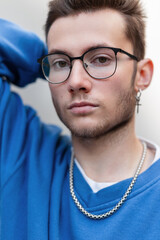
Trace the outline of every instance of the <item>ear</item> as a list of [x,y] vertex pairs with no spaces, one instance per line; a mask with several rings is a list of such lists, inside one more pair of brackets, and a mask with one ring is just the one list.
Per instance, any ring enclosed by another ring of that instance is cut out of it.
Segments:
[[135,90],[137,93],[139,89],[143,90],[147,88],[150,84],[152,79],[153,71],[153,62],[149,59],[144,59],[140,61],[139,60],[137,67],[137,71],[135,85]]

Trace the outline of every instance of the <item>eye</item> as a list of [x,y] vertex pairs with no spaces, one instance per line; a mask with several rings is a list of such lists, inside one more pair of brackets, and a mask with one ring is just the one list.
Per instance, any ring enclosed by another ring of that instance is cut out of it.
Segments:
[[51,67],[55,69],[56,70],[68,68],[70,67],[70,62],[66,61],[68,60],[61,59],[57,59],[51,62]]
[[97,58],[97,61],[100,63],[106,63],[107,62],[107,58],[105,57],[101,57]]
[[56,66],[60,68],[63,68],[68,67],[68,63],[66,61],[60,60],[58,61],[57,61],[53,64]]
[[106,55],[97,55],[93,57],[90,59],[90,64],[94,65],[95,66],[107,66],[112,62],[112,58],[110,56]]
[[52,70],[56,71],[63,70],[70,68],[70,61],[67,57],[55,55],[51,55],[48,57],[49,67],[53,69]]

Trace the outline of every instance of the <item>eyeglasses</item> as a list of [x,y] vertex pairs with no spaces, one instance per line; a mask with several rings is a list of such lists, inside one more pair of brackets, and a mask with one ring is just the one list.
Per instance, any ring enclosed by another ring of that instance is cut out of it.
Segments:
[[86,72],[93,78],[99,80],[108,78],[112,76],[113,76],[116,71],[117,67],[117,53],[119,52],[123,54],[125,54],[132,59],[136,61],[138,61],[137,57],[119,48],[105,47],[96,47],[98,48],[93,48],[87,51],[82,55],[78,57],[71,57],[68,55],[64,53],[59,52],[53,53],[47,54],[49,55],[44,56],[37,60],[41,65],[43,73],[47,81],[53,84],[57,84],[65,82],[69,77],[71,73],[72,67],[72,62],[75,60],[80,60],[83,62],[83,66]]

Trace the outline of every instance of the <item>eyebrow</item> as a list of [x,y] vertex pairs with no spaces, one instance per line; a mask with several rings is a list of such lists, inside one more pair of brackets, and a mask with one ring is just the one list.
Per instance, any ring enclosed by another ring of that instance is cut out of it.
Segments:
[[[101,43],[97,44],[93,44],[83,49],[82,54],[86,52],[87,51],[91,50],[95,48],[102,47],[111,47],[111,46],[105,43]],[[52,49],[47,53],[52,54],[56,54],[57,53],[62,54],[66,54],[70,56],[74,55],[72,54],[71,53],[71,52],[67,50],[57,49],[53,49],[55,48]]]

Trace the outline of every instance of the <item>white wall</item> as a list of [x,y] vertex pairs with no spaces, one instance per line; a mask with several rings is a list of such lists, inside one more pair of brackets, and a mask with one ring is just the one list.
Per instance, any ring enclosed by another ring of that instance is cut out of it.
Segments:
[[153,77],[152,82],[149,88],[143,92],[142,100],[142,104],[143,104],[140,110],[140,114],[137,117],[137,133],[140,135],[152,140],[156,142],[160,145],[160,27],[159,29],[160,23],[160,12],[159,14],[160,6],[160,1],[158,0],[143,0],[144,5],[147,13],[148,18],[147,21],[147,33],[146,31],[147,42],[146,57],[148,57],[152,59],[154,63],[154,73]]
[[[142,107],[140,108],[140,112],[137,118],[137,125],[136,123],[137,134],[150,139],[154,141],[160,145],[160,93],[160,35],[160,31],[159,27],[160,23],[160,16],[159,12],[160,8],[160,1],[156,0],[143,0],[144,5],[148,16],[147,23],[147,49],[146,56],[152,59],[155,65],[155,69],[152,83],[150,87],[143,92],[142,99]],[[13,21],[17,23],[27,29],[35,32],[44,40],[43,26],[45,22],[47,11],[47,7],[49,0],[29,0],[25,1],[21,0],[0,0],[0,17],[8,19]],[[47,83],[40,80],[39,79],[38,83],[29,86],[22,90],[15,88],[23,97],[25,103],[31,105],[36,108],[43,121],[50,123],[57,123],[63,127],[65,132],[67,131],[59,120],[53,108]]]

